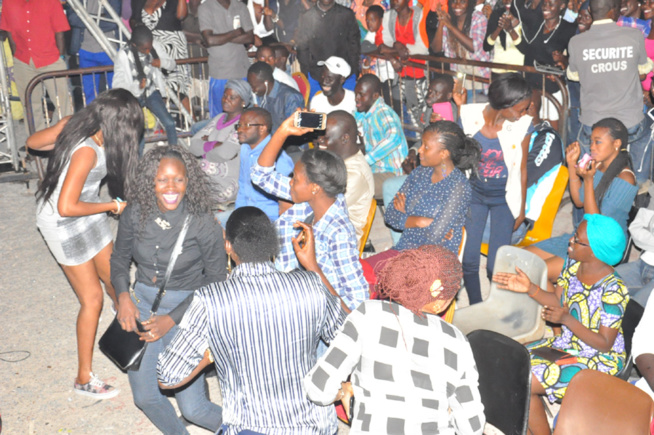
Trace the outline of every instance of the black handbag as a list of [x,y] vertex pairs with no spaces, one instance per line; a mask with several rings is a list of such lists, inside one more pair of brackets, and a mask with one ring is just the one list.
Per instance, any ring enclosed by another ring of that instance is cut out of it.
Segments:
[[[135,332],[124,331],[116,316],[99,341],[99,347],[101,351],[123,371],[139,369],[141,360],[145,352],[147,343],[141,340],[139,335]],[[178,256],[181,252],[183,243],[191,220],[191,216],[187,215],[173,250],[164,278],[161,283],[151,309],[151,317],[155,314],[165,293],[165,287],[169,279]],[[137,326],[140,332],[145,331],[137,319]]]

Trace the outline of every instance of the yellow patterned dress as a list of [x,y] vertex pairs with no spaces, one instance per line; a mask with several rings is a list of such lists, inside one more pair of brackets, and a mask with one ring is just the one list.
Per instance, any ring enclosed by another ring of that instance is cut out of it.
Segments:
[[[531,364],[532,372],[545,388],[548,398],[552,402],[562,398],[571,379],[580,370],[591,369],[614,375],[624,366],[626,357],[624,340],[621,323],[629,297],[627,289],[622,280],[617,274],[613,273],[606,276],[593,285],[588,286],[579,281],[576,276],[580,263],[568,258],[557,283],[563,290],[560,303],[567,303],[571,314],[586,327],[595,332],[599,332],[600,326],[605,326],[619,331],[612,348],[608,353],[601,352],[585,343],[562,324],[562,333],[549,339],[545,339],[528,344],[527,347],[531,354]],[[565,364],[557,364],[532,354],[531,350],[547,346],[568,352],[576,356],[575,361],[566,358]]]

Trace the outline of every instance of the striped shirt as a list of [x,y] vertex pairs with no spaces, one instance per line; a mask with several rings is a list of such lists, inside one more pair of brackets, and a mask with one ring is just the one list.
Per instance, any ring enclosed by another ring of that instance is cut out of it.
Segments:
[[408,154],[408,147],[400,119],[393,109],[384,102],[383,98],[379,97],[373,104],[367,112],[356,112],[355,117],[358,125],[358,129],[363,135],[366,153],[365,158],[374,173],[390,172],[398,175],[403,175],[402,163]]
[[[358,243],[355,230],[348,216],[344,195],[339,194],[334,202],[321,219],[313,224],[315,243],[316,259],[328,281],[343,300],[350,310],[354,310],[363,300],[368,299],[369,287],[364,277],[359,258]],[[300,268],[292,243],[292,238],[298,235],[299,231],[293,225],[298,221],[304,222],[314,212],[307,202],[294,205],[275,221],[280,236],[281,248],[275,264],[279,270],[288,271]],[[289,178],[277,172],[271,167],[265,167],[255,164],[252,169],[251,181],[265,191],[287,201],[291,200]]]
[[332,340],[345,317],[338,300],[327,292],[317,274],[308,272],[285,273],[276,270],[270,262],[239,264],[225,282],[211,284],[198,290],[171,343],[159,357],[158,374],[161,384],[174,385],[186,378],[199,363],[208,347],[214,357],[223,399],[223,423],[229,427],[225,434],[235,434],[245,429],[268,434],[334,434],[338,428],[334,408],[317,406],[306,397],[301,384],[303,378],[316,362],[316,348],[321,338],[328,342]]
[[467,339],[457,328],[434,315],[419,317],[398,304],[385,301],[368,300],[348,316],[340,333],[304,380],[303,384],[309,398],[324,405],[332,402],[350,373],[355,400],[354,417],[350,434],[403,434],[482,435],[485,421],[478,385],[478,376],[472,351]]

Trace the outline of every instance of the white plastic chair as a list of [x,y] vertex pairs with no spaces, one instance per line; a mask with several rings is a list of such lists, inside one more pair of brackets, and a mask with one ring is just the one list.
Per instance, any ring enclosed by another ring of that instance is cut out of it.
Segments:
[[[499,289],[494,281],[491,285],[489,297],[482,302],[471,306],[457,309],[454,316],[453,323],[466,335],[474,330],[483,329],[494,331],[510,337],[519,342],[524,343],[542,338],[545,330],[545,323],[541,316],[541,308],[539,304],[526,294]],[[537,284],[543,289],[547,289],[547,267],[544,261],[534,254],[523,249],[511,246],[502,246],[498,250],[493,271],[514,273],[516,265],[528,275],[531,281]]]

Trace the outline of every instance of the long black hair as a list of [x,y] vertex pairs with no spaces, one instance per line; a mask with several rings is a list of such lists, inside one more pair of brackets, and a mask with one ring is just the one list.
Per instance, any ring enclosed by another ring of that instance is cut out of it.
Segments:
[[[465,35],[470,36],[472,16],[474,12],[476,4],[475,0],[468,0],[465,18],[464,19],[464,24],[461,30]],[[456,23],[458,20],[454,13],[454,9],[452,6],[453,0],[448,0],[448,4],[450,19],[452,23]],[[450,37],[449,41],[453,41],[456,39],[450,32]]]
[[48,161],[47,170],[36,194],[37,200],[48,201],[55,190],[64,169],[71,159],[71,152],[79,143],[101,131],[103,135],[107,172],[107,185],[112,198],[129,196],[128,190],[129,182],[134,176],[138,158],[138,146],[143,133],[144,123],[142,110],[137,100],[129,91],[122,89],[114,89],[102,93],[90,104],[72,116],[57,138],[54,149]]
[[455,122],[444,120],[429,124],[424,130],[423,135],[428,132],[438,133],[440,136],[440,141],[445,147],[449,151],[450,157],[455,167],[462,171],[471,170],[476,174],[481,154],[481,147],[475,139],[465,135],[462,129]]
[[154,189],[155,185],[155,179],[161,160],[165,158],[171,158],[179,160],[184,164],[188,181],[184,198],[186,202],[187,209],[191,215],[198,216],[211,211],[212,199],[209,178],[201,168],[199,163],[195,156],[181,146],[157,146],[147,152],[139,162],[136,176],[133,181],[128,198],[128,202],[138,204],[140,212],[140,227],[139,231],[143,230],[148,219],[158,211],[158,207]]
[[593,125],[591,129],[602,128],[606,128],[613,140],[621,139],[621,146],[618,154],[605,171],[603,176],[595,190],[595,196],[598,207],[600,207],[605,194],[613,180],[626,168],[628,168],[633,171],[632,161],[627,148],[628,144],[628,131],[624,124],[616,118],[604,118]]

